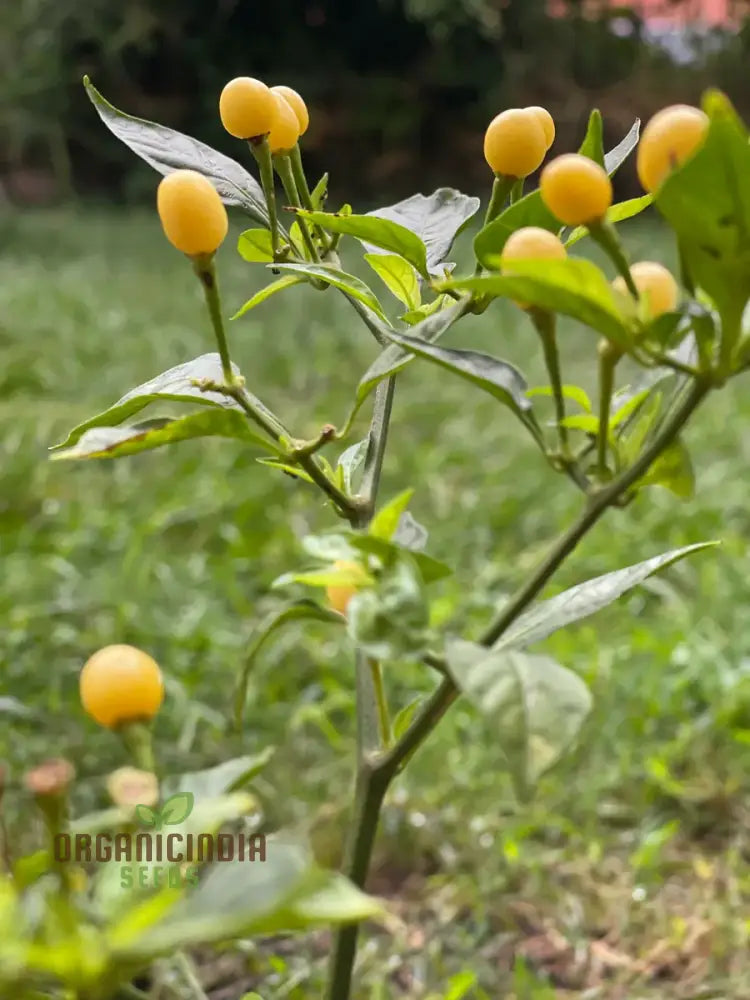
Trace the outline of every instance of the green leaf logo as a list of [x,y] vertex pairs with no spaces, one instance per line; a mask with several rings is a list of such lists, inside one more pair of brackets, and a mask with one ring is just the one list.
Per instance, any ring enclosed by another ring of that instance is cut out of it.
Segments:
[[136,816],[145,826],[156,827],[160,825],[158,812],[146,805],[137,805],[135,809]]
[[179,792],[170,797],[163,803],[161,811],[161,821],[162,825],[178,825],[188,818],[194,807],[194,797],[193,793],[187,792]]

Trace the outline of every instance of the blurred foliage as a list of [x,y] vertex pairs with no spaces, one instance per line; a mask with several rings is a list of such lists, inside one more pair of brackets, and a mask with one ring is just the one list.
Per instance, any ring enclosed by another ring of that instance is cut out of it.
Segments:
[[[692,64],[680,65],[648,41],[635,4],[617,6],[595,19],[583,17],[580,3],[569,0],[567,18],[549,18],[545,0],[301,0],[262,5],[245,0],[163,2],[95,0],[83,6],[75,0],[20,0],[4,6],[0,21],[0,51],[5,83],[0,98],[0,175],[10,196],[32,202],[69,191],[135,198],[151,193],[153,178],[103,134],[79,84],[85,72],[118,107],[191,133],[236,155],[236,145],[222,132],[215,109],[222,85],[234,75],[249,74],[300,88],[313,109],[313,123],[306,140],[307,161],[318,173],[335,161],[351,195],[387,188],[393,196],[436,185],[448,176],[479,191],[486,179],[480,137],[487,120],[502,107],[533,102],[547,104],[557,120],[559,149],[574,146],[592,102],[601,106],[614,140],[639,116],[645,116],[670,99],[692,100],[709,80],[725,89],[742,112],[750,102],[745,68],[750,57],[750,27],[704,39]],[[742,0],[736,11],[741,18],[749,6]],[[632,187],[632,175],[624,174],[620,184]]]

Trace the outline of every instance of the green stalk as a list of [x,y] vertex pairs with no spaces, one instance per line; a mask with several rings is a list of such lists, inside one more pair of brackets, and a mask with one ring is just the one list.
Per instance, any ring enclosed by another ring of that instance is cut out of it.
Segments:
[[632,276],[627,256],[614,227],[603,220],[596,223],[592,223],[587,227],[590,236],[604,251],[616,267],[618,274],[622,276],[630,293],[637,302],[639,298],[639,293]]
[[556,415],[559,445],[564,455],[568,454],[568,438],[567,429],[564,425],[566,414],[556,337],[556,315],[547,311],[534,309],[531,313],[532,318],[541,339],[545,361],[553,393]]
[[[302,204],[306,210],[311,211],[315,210],[304,169],[300,147],[298,142],[289,154],[291,166],[297,190],[301,199]],[[318,225],[314,226],[315,233],[320,242],[324,257],[329,248],[328,237],[324,230]]]
[[600,477],[603,481],[608,474],[607,459],[610,409],[614,385],[614,372],[621,354],[608,341],[602,340],[599,346],[599,421],[597,444],[597,463]]
[[207,306],[209,311],[221,361],[223,376],[228,386],[234,382],[221,305],[214,255],[201,255],[193,258],[194,270],[202,285]]
[[523,197],[525,180],[524,178],[518,178],[513,185],[510,192],[510,204],[513,205]]
[[131,722],[122,726],[120,734],[126,747],[133,758],[137,767],[142,770],[153,774],[157,771],[153,749],[153,742],[151,728],[143,723]]
[[[511,193],[516,183],[516,179],[500,174],[496,174],[493,183],[490,201],[488,205],[483,224],[485,227],[495,219],[500,212],[504,205],[506,200]],[[475,269],[475,275],[479,275],[482,271],[482,264],[478,262]]]
[[[296,207],[301,207],[300,197],[288,154],[273,156],[273,162],[291,206]],[[297,215],[297,221],[306,247],[311,258],[315,262],[319,262],[320,258],[304,217]]]
[[261,181],[269,217],[269,225],[271,233],[273,254],[275,258],[279,251],[279,232],[275,190],[273,163],[267,136],[264,136],[260,141],[254,140],[249,141],[250,150],[258,163]]
[[392,733],[389,709],[386,696],[381,664],[372,658],[369,663],[376,704],[380,742],[383,747],[388,748],[392,742]]

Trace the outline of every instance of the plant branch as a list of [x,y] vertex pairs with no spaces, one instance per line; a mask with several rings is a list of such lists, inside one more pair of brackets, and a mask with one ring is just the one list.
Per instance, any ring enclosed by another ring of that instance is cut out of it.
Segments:
[[[289,155],[278,155],[272,158],[290,204],[294,207],[301,207],[300,195],[297,187]],[[316,247],[311,236],[306,220],[303,216],[297,214],[297,220],[305,246],[313,262],[319,262],[320,258]]]

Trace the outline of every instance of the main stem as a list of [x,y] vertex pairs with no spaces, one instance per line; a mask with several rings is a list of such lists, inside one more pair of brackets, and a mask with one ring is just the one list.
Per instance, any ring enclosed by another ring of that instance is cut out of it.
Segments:
[[[563,562],[609,507],[642,478],[656,459],[676,438],[690,417],[711,389],[711,382],[701,379],[695,381],[678,408],[636,462],[608,485],[592,496],[578,519],[560,538],[537,569],[508,602],[495,620],[490,623],[479,641],[487,647],[492,646],[541,591]],[[383,799],[390,783],[408,758],[434,729],[460,693],[452,679],[446,676],[427,701],[415,720],[391,750],[362,756],[358,773],[355,796],[355,808],[345,855],[345,871],[356,885],[364,886]],[[354,924],[339,929],[335,941],[326,1000],[349,1000],[359,925]]]
[[[349,825],[343,865],[344,872],[355,885],[363,887],[368,873],[383,800],[391,778],[377,767],[378,754],[387,751],[390,741],[386,732],[388,713],[379,665],[360,652],[356,662],[357,716],[357,772],[355,784],[353,814]],[[363,530],[367,527],[374,511],[386,448],[395,387],[395,376],[377,386],[369,434],[368,447],[360,491],[362,507],[356,526]],[[326,1000],[349,1000],[360,925],[354,923],[340,927],[336,933],[330,964]]]

